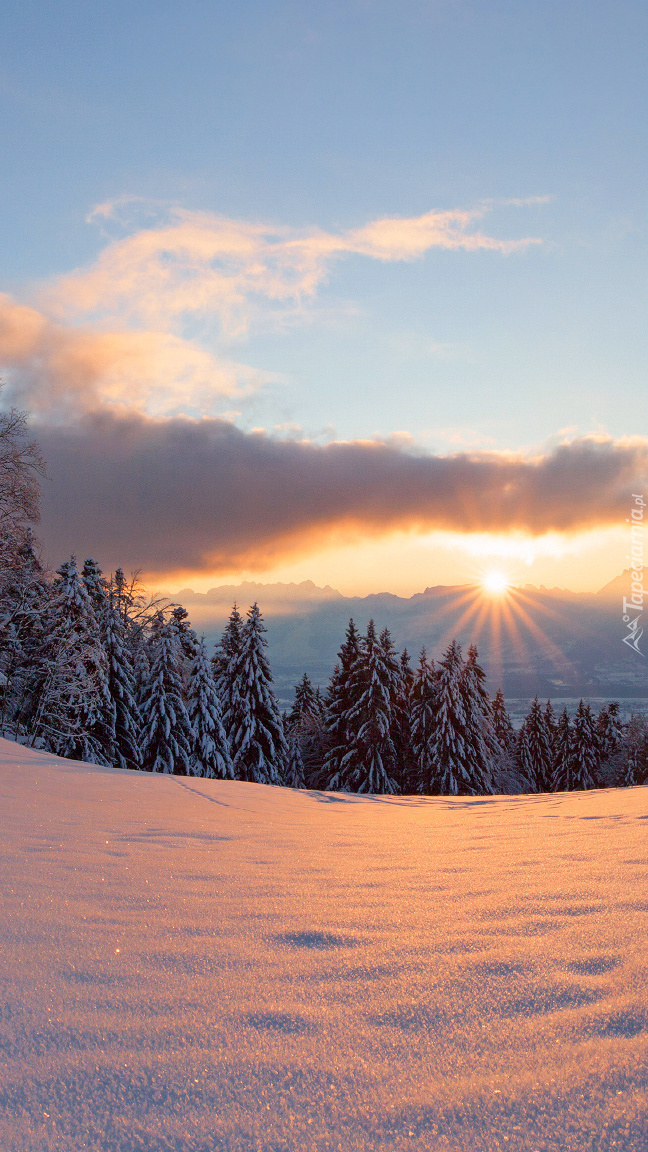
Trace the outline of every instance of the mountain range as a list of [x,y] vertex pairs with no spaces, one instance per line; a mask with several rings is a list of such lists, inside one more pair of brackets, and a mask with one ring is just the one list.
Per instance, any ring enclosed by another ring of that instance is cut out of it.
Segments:
[[630,593],[629,569],[595,593],[527,585],[509,589],[501,596],[489,596],[480,585],[433,586],[408,598],[385,592],[361,597],[348,597],[328,586],[319,588],[311,580],[296,584],[264,584],[252,582],[216,587],[202,594],[185,587],[171,598],[187,607],[194,628],[212,644],[218,639],[234,601],[243,613],[256,600],[265,616],[268,633],[270,659],[280,697],[288,703],[293,686],[306,670],[315,683],[325,686],[332,671],[350,616],[363,631],[372,617],[379,631],[387,626],[399,651],[406,646],[415,664],[422,645],[435,660],[454,636],[465,646],[476,643],[492,691],[501,686],[508,699],[530,698],[537,692],[541,697],[568,698],[580,697],[648,700],[648,636],[644,654],[622,642],[628,631],[622,619],[622,598]]

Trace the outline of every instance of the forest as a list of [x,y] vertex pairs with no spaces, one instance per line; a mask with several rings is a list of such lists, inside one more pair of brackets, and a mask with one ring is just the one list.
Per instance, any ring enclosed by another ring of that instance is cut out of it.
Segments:
[[107,577],[91,557],[80,568],[73,556],[51,574],[43,569],[32,527],[38,521],[39,481],[45,466],[36,443],[29,439],[25,414],[13,411],[0,417],[0,732],[7,738],[72,759],[127,769],[356,793],[454,795],[562,791],[640,784],[648,780],[648,726],[642,714],[621,723],[618,703],[610,703],[595,714],[583,699],[571,716],[535,699],[519,731],[514,730],[501,690],[491,699],[475,645],[464,654],[454,639],[436,663],[422,650],[414,668],[407,652],[397,653],[388,629],[378,632],[372,620],[362,636],[351,619],[329,683],[323,690],[302,676],[290,712],[282,714],[274,691],[262,613],[255,603],[243,619],[236,604],[213,654],[192,629],[184,607],[147,595],[135,577],[127,578],[120,568]]

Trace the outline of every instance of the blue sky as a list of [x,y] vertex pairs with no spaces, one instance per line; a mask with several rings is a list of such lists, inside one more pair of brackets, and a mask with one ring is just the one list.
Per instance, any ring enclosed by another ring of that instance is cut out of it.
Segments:
[[[180,388],[174,413],[226,415],[242,427],[316,439],[388,437],[404,432],[427,451],[446,453],[463,448],[539,452],[566,436],[593,433],[622,437],[646,430],[646,60],[648,10],[639,2],[475,2],[201,3],[53,3],[4,0],[0,89],[2,292],[63,324],[136,329],[144,323],[130,304],[71,313],[58,285],[77,269],[86,270],[122,236],[134,237],[177,211],[284,230],[286,235],[349,235],[376,221],[484,208],[465,228],[500,242],[531,240],[512,249],[431,246],[406,260],[346,250],[322,267],[315,288],[288,307],[256,298],[244,324],[227,328],[220,313],[175,315],[172,333],[205,349],[255,385],[196,404]],[[109,203],[111,210],[87,220],[95,206]]]

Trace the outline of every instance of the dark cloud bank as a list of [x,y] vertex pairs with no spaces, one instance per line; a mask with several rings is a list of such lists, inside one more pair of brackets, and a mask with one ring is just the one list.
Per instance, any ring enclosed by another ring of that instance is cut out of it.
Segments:
[[243,565],[262,565],[293,551],[304,552],[335,536],[370,535],[397,529],[476,531],[573,531],[625,520],[632,491],[640,491],[648,472],[648,442],[577,440],[535,460],[494,454],[416,455],[380,443],[356,442],[318,446],[244,433],[226,421],[214,419],[153,421],[143,417],[94,413],[68,428],[41,427],[37,434],[48,464],[40,534],[50,559],[58,562],[73,550],[83,557],[94,553],[107,570],[119,565],[163,574],[174,569],[216,571]]

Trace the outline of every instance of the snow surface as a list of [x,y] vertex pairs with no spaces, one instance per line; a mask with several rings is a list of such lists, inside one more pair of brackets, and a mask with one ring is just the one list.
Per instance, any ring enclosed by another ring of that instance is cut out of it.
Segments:
[[413,1149],[535,1152],[648,1149],[648,788],[498,798],[377,798],[301,792],[252,784],[155,776],[82,765],[1,741],[3,988],[0,1000],[0,1148],[5,1152],[132,1152],[252,1152]]

